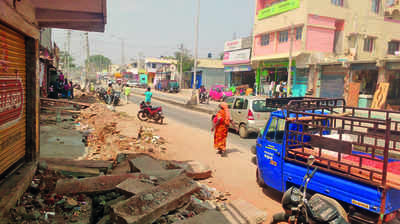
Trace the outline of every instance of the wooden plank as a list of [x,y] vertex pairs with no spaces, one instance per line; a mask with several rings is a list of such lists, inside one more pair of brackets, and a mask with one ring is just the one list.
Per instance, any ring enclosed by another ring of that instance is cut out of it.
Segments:
[[[63,109],[61,109],[61,112],[70,113],[76,114],[80,114],[82,112],[78,111]],[[40,108],[45,110],[56,111],[58,110],[55,108],[41,106]]]
[[389,89],[390,84],[386,82],[381,82],[383,83],[379,83],[378,86],[377,90],[375,92],[372,103],[371,108],[376,109],[384,109],[386,105],[387,97]]
[[68,100],[64,99],[53,99],[45,98],[41,98],[39,99],[43,102],[50,102],[61,103],[72,104],[86,107],[90,107],[91,105],[92,104],[86,103],[85,103],[73,101]]
[[349,85],[349,90],[348,95],[346,101],[346,105],[352,107],[358,107],[359,96],[360,92],[360,83],[358,82],[351,82]]
[[[295,120],[302,121],[310,121],[314,119],[315,120],[323,120],[328,118],[329,117],[325,117],[315,116],[316,117],[309,116],[306,116],[302,117],[298,117],[296,120],[296,117],[293,117],[287,118],[287,121],[297,121]],[[331,116],[338,117],[342,117],[346,116],[351,115],[351,112],[344,112],[346,113],[330,114],[328,115]]]
[[312,147],[319,147],[328,150],[342,153],[351,154],[352,150],[352,144],[348,142],[345,142],[340,140],[324,137],[316,135],[312,135],[311,138],[310,142],[309,142]]

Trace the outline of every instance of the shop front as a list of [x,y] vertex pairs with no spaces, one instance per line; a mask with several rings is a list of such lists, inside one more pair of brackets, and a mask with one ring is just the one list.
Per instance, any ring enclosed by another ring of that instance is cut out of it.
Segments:
[[376,67],[376,63],[360,63],[358,64],[352,64],[350,68],[351,68],[351,82],[361,83],[360,84],[359,98],[358,105],[360,107],[367,108],[371,106],[372,101],[374,93],[376,89],[378,78],[378,68]]
[[225,66],[225,67],[224,71],[228,78],[227,77],[228,82],[227,83],[229,87],[233,86],[237,86],[246,85],[250,88],[253,88],[255,83],[255,73],[252,69],[250,65],[236,65],[232,66]]
[[[256,74],[256,81],[257,91],[258,95],[268,95],[269,90],[271,85],[275,84],[287,82],[288,80],[288,69],[289,61],[284,61],[282,62],[260,62]],[[292,79],[293,79],[292,83],[295,83],[296,77],[296,63],[294,60],[292,63]],[[274,88],[273,92],[277,91]]]
[[342,98],[344,94],[345,78],[348,73],[348,69],[344,67],[340,64],[341,65],[330,65],[322,66],[321,69],[320,87],[319,92],[319,96],[321,97],[336,98]]
[[400,62],[389,62],[387,63],[386,64],[387,80],[389,83],[389,90],[387,100],[388,107],[389,107],[396,110],[400,110]]

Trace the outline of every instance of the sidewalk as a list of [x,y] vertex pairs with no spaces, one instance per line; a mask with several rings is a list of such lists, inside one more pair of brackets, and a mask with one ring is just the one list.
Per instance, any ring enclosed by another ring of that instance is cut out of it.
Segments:
[[[210,102],[210,104],[188,105],[188,102],[192,94],[193,89],[183,89],[178,93],[170,93],[162,92],[154,90],[152,91],[153,95],[153,99],[161,101],[179,106],[186,108],[188,108],[192,110],[209,114],[213,114],[216,110],[218,106],[218,102]],[[136,88],[132,88],[132,93],[136,95],[144,96],[146,89]]]

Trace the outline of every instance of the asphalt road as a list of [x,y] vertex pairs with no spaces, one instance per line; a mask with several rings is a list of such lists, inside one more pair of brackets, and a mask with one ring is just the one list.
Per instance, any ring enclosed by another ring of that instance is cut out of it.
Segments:
[[[169,118],[180,122],[184,124],[192,127],[201,129],[206,131],[210,131],[211,127],[211,119],[210,115],[198,112],[191,111],[190,109],[181,108],[177,106],[162,102],[162,101],[153,100],[153,106],[162,106],[163,112],[165,116],[167,123]],[[251,146],[255,144],[257,135],[252,135],[245,139],[241,139],[237,133],[231,131],[228,136],[228,144],[234,144],[240,147],[239,151],[245,151],[249,152]],[[131,95],[129,99],[132,103],[140,104],[144,100],[144,96]]]

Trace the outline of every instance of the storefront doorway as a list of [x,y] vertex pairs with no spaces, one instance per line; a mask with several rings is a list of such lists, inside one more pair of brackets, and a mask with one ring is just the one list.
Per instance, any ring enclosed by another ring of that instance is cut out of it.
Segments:
[[339,98],[343,97],[344,93],[344,84],[345,84],[344,80],[347,73],[348,72],[346,68],[345,68],[340,65],[336,65],[338,66],[323,66],[322,68],[320,84],[320,97],[335,98]]

